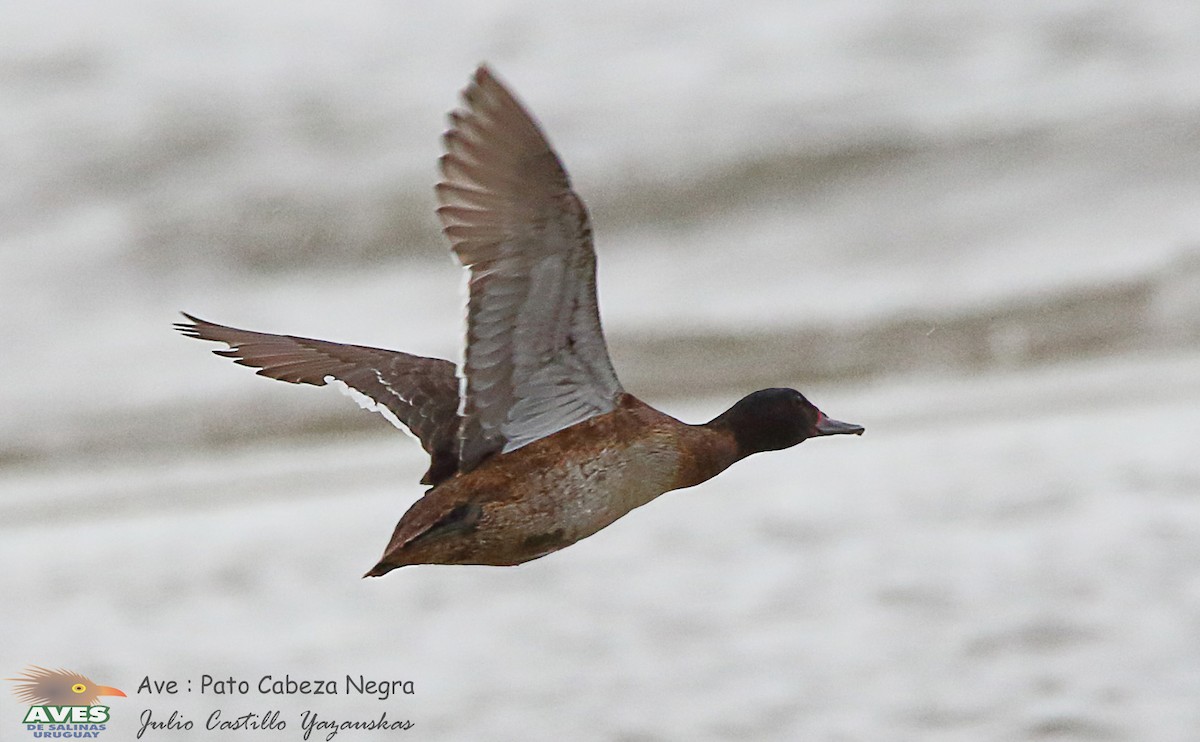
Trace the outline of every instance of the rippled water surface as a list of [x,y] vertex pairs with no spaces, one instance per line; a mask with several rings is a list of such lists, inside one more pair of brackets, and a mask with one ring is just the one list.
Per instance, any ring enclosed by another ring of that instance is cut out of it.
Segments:
[[[260,737],[300,739],[299,716],[412,719],[416,739],[1192,740],[1200,726],[1200,498],[1200,76],[1200,6],[1188,2],[916,3],[450,3],[377,5],[59,2],[10,9],[0,30],[0,167],[0,447],[1,667],[8,678],[28,664],[76,668],[131,694],[114,702],[109,739],[132,738],[142,709],[197,718],[281,709],[290,729]],[[863,439],[813,441],[788,452],[754,457],[698,489],[668,495],[569,550],[519,568],[407,568],[379,581],[357,579],[377,558],[398,515],[420,495],[417,446],[332,392],[261,381],[169,331],[179,309],[231,324],[455,357],[461,327],[460,278],[437,231],[432,192],[442,119],[475,63],[489,61],[541,118],[595,218],[604,323],[626,387],[686,421],[705,420],[754,387],[796,385],[833,415],[867,425]],[[391,697],[189,693],[169,698],[132,693],[144,676],[198,681],[202,676],[412,679],[416,693]],[[0,711],[15,735],[21,707],[0,692]],[[186,729],[142,739],[217,739]]]

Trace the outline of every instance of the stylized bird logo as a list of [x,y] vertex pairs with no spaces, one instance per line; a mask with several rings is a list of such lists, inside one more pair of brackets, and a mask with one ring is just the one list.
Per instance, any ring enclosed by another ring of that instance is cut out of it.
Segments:
[[14,690],[15,696],[32,706],[85,706],[97,704],[100,696],[116,696],[123,697],[127,695],[117,688],[99,685],[84,675],[63,669],[51,670],[36,666],[25,668],[24,674],[16,678],[7,678],[17,684]]

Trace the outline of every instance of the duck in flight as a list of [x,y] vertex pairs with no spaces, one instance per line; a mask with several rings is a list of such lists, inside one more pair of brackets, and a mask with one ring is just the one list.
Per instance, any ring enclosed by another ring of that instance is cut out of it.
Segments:
[[400,519],[381,558],[366,576],[381,576],[400,566],[419,564],[516,565],[544,556],[591,535],[667,491],[698,485],[751,454],[789,448],[811,437],[863,433],[863,427],[830,419],[794,389],[775,388],[752,392],[710,422],[685,425],[624,391],[609,358],[597,310],[596,262],[588,213],[535,119],[484,65],[463,92],[463,107],[451,113],[440,164],[443,178],[437,185],[438,214],[455,255],[469,272],[466,348],[460,368],[450,361],[376,348],[236,329],[189,316],[175,327],[189,337],[225,343],[229,348],[213,351],[272,379],[319,386],[338,381],[419,441],[432,460],[421,482],[432,486]]

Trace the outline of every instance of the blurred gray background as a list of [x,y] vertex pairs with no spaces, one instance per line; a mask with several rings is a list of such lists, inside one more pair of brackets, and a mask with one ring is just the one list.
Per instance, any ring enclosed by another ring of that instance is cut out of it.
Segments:
[[[73,667],[131,695],[113,702],[112,738],[130,738],[142,709],[192,718],[282,709],[296,739],[300,709],[336,719],[411,718],[414,739],[1194,740],[1200,729],[1200,104],[1200,6],[1194,2],[633,2],[251,3],[52,0],[4,7],[0,32],[0,460],[0,554],[3,558],[0,669],[9,678],[27,664]],[[869,433],[750,459],[703,487],[666,496],[572,549],[515,569],[417,567],[365,582],[398,517],[420,494],[421,451],[387,424],[335,393],[260,380],[169,330],[180,309],[236,326],[458,357],[461,278],[432,215],[440,132],[473,66],[487,60],[542,121],[594,216],[602,312],[618,371],[629,390],[686,421],[702,421],[756,387],[795,385],[833,416],[864,424]],[[142,677],[198,681],[201,676],[413,679],[417,693],[397,699],[133,694]],[[14,734],[23,708],[3,691],[0,712]],[[209,739],[201,730],[142,738]]]

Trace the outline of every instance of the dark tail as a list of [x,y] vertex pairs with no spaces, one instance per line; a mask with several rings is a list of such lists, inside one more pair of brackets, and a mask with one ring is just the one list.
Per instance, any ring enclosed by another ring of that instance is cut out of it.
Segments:
[[381,577],[402,565],[395,565],[381,562],[363,575],[363,578],[372,577]]

